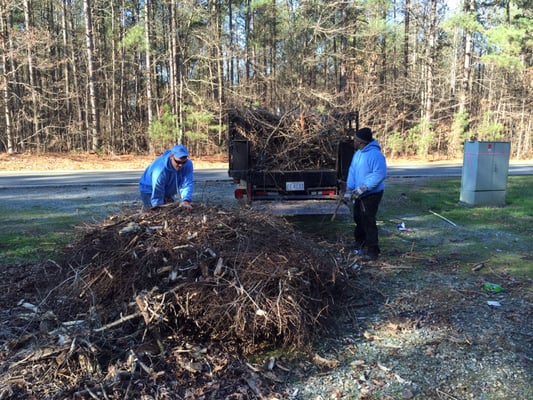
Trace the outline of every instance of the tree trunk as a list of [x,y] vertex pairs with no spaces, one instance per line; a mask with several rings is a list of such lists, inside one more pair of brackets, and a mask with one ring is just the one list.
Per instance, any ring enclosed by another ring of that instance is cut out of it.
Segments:
[[224,90],[223,61],[223,52],[222,48],[223,36],[222,25],[223,17],[221,14],[221,4],[219,0],[217,0],[217,15],[216,19],[217,23],[217,31],[216,54],[217,78],[217,84],[218,88],[217,92],[218,110],[219,111],[218,118],[219,123],[218,126],[218,145],[221,145],[223,141],[225,132],[223,128],[224,124],[223,123],[224,102],[225,102],[224,96],[225,96]]
[[[381,85],[384,85],[386,80],[386,72],[388,67],[387,52],[387,36],[384,31],[381,38],[382,39],[378,39],[380,43],[381,47],[380,62],[379,81]],[[387,15],[388,11],[386,7],[383,7],[382,13],[382,18],[384,21],[387,19]]]
[[3,67],[2,72],[3,95],[4,105],[4,111],[5,127],[7,152],[11,154],[16,151],[16,147],[12,123],[11,98],[11,86],[9,76],[10,68],[8,66],[11,62],[6,55],[11,53],[10,49],[9,34],[9,11],[5,0],[0,1],[0,35],[2,40],[1,44],[2,62]]
[[255,63],[255,57],[252,38],[253,26],[253,17],[252,0],[246,0],[247,5],[246,9],[245,22],[245,36],[246,40],[245,47],[246,51],[245,62],[245,78],[248,83],[252,78],[252,67]]
[[84,6],[86,41],[86,47],[87,59],[89,98],[90,116],[89,125],[90,123],[91,150],[94,151],[98,151],[100,144],[99,107],[98,109],[96,80],[96,75],[94,59],[94,42],[92,20],[92,13],[90,0],[84,0],[83,4]]
[[[63,66],[63,70],[65,98],[65,106],[66,113],[69,117],[72,112],[70,86],[71,88],[69,65],[66,61]],[[68,34],[67,11],[67,0],[63,0],[62,5],[61,21],[62,27],[62,37],[63,47],[66,55],[69,49],[68,38]]]
[[228,61],[229,63],[229,69],[228,83],[230,87],[235,86],[238,82],[238,77],[235,75],[236,71],[236,67],[235,40],[234,23],[233,4],[233,0],[228,0],[228,13],[229,35],[229,53],[230,53]]
[[[151,2],[150,0],[145,0],[145,18],[144,22],[145,30],[145,55],[146,69],[145,73],[146,85],[146,98],[147,120],[147,125],[150,127],[153,121],[152,98],[152,72],[151,49],[151,38],[150,31],[151,33],[150,24],[151,12],[150,8]],[[154,152],[152,140],[148,137],[150,151]]]
[[177,96],[178,89],[177,80],[177,69],[176,65],[177,53],[177,25],[178,27],[176,7],[174,1],[170,1],[169,9],[170,8],[169,44],[168,55],[169,76],[170,104],[172,113],[177,114],[178,105]]
[[[472,40],[473,42],[472,34],[468,29],[465,33],[464,42],[464,56],[462,72],[462,77],[461,92],[459,98],[458,110],[460,114],[467,111],[467,105],[469,96],[470,88],[471,61],[472,55]],[[464,8],[464,12],[467,13],[473,12],[475,9],[475,0],[465,0]]]
[[422,144],[424,149],[422,154],[425,156],[429,154],[430,146],[432,142],[432,132],[431,125],[433,110],[434,81],[435,50],[437,38],[437,15],[436,11],[437,7],[437,0],[431,0],[430,23],[428,35],[428,45],[426,53],[426,91],[422,132],[423,139]]
[[[29,35],[26,42],[27,48],[28,78],[29,78],[29,89],[31,96],[31,113],[32,119],[31,132],[30,136],[35,138],[36,147],[40,152],[41,148],[40,133],[39,114],[39,110],[37,94],[37,89],[35,78],[35,70],[33,57],[32,42]],[[30,35],[33,29],[31,18],[31,7],[30,0],[24,0],[24,19],[26,32]]]
[[437,0],[431,0],[431,12],[430,17],[429,40],[426,57],[427,61],[426,90],[426,95],[424,111],[426,121],[432,121],[433,104],[432,102],[434,94],[434,79],[435,57],[435,52],[437,37],[436,9],[437,7]]
[[170,29],[169,52],[170,89],[171,105],[172,113],[177,116],[176,121],[176,126],[178,134],[176,141],[181,144],[183,141],[184,130],[183,125],[184,124],[181,103],[183,88],[182,81],[181,58],[180,43],[178,41],[178,37],[180,34],[180,28],[178,10],[178,5],[172,0],[170,3]]
[[275,107],[276,90],[277,86],[276,80],[277,70],[277,45],[278,35],[277,28],[278,20],[276,0],[271,0],[271,6],[269,9],[269,17],[270,23],[269,36],[268,63],[267,67],[270,72],[268,82],[268,88],[267,86],[270,109],[271,108]]
[[[122,148],[126,148],[127,144],[126,129],[127,131],[126,122],[127,118],[126,115],[127,103],[125,87],[126,77],[126,52],[123,46],[121,46],[118,52],[120,59],[120,71],[119,69],[120,77],[119,85],[118,92],[119,90],[118,109],[118,119],[120,126]],[[120,33],[119,37],[121,41],[124,36],[124,28],[120,21],[120,16],[117,16],[119,23],[119,29]],[[126,0],[122,0],[122,9],[126,8]]]
[[[340,52],[338,64],[339,71],[338,86],[338,92],[340,96],[342,103],[345,104],[347,100],[346,95],[347,97],[346,87],[347,89],[347,72],[348,42],[346,34],[343,30],[340,36]],[[346,3],[340,3],[339,6],[340,21],[342,21],[342,24],[347,23],[348,17],[346,14]]]
[[404,12],[405,16],[404,23],[404,64],[403,73],[405,78],[408,78],[409,74],[409,52],[410,30],[410,24],[411,4],[411,0],[405,0],[405,8]]
[[64,0],[64,7],[67,24],[66,28],[68,45],[67,49],[68,55],[68,64],[72,71],[72,88],[70,92],[74,101],[74,110],[72,114],[76,116],[77,119],[70,117],[69,129],[75,133],[74,137],[70,138],[71,143],[70,143],[69,147],[87,148],[83,135],[87,130],[87,126],[84,115],[83,99],[86,96],[82,96],[79,79],[78,58],[73,41],[74,19],[72,12],[71,0]]

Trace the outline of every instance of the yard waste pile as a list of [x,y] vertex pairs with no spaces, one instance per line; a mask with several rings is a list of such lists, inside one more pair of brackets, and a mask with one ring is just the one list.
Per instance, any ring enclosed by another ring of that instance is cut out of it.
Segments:
[[332,115],[328,114],[289,112],[285,114],[277,114],[261,108],[236,107],[229,112],[230,132],[234,139],[238,138],[249,142],[251,159],[255,161],[254,168],[258,171],[278,170],[282,165],[284,170],[291,171],[310,169],[335,169],[338,142],[348,139],[345,127],[349,114]]
[[339,266],[328,251],[302,235],[283,219],[244,209],[239,210],[199,205],[190,213],[172,204],[157,209],[143,212],[134,211],[111,217],[101,224],[85,226],[79,240],[68,247],[63,262],[49,261],[38,266],[19,266],[25,278],[7,277],[12,283],[11,287],[4,286],[1,301],[8,306],[2,312],[0,398],[142,398],[256,398],[275,391],[274,386],[281,380],[270,368],[268,376],[247,367],[243,355],[265,348],[302,349],[309,345],[324,328],[334,303],[333,296],[339,285]]

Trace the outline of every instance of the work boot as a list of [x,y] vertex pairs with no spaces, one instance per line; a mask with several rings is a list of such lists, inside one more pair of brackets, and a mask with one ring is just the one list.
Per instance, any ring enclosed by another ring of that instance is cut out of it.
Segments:
[[376,245],[371,245],[373,246],[367,246],[367,247],[364,252],[363,259],[365,261],[373,261],[377,260],[380,252],[380,248]]
[[367,253],[363,255],[362,260],[365,261],[375,261],[377,260],[379,255],[376,253]]

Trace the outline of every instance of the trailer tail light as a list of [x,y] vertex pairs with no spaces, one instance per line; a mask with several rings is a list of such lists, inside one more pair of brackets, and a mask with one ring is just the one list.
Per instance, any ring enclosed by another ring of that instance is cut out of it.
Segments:
[[234,195],[235,199],[239,200],[244,198],[245,191],[242,189],[237,189],[234,191]]
[[313,191],[312,190],[311,195],[316,196],[334,196],[336,195],[336,191],[332,189],[330,190]]

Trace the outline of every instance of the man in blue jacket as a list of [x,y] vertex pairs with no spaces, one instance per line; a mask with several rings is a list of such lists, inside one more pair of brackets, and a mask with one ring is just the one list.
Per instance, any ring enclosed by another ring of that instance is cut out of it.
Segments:
[[387,173],[386,161],[379,144],[372,136],[372,130],[366,127],[355,132],[355,152],[351,162],[347,179],[347,185],[346,196],[354,203],[353,214],[355,225],[354,233],[356,253],[362,255],[364,260],[376,260],[380,252],[376,219],[378,208],[384,192],[384,183]]
[[171,202],[175,201],[175,196],[179,194],[181,201],[180,205],[187,210],[192,210],[192,196],[194,184],[193,177],[193,165],[192,160],[188,159],[189,155],[187,147],[183,145],[176,145],[171,149],[166,151],[149,165],[144,172],[139,183],[139,189],[144,206],[152,208]]

